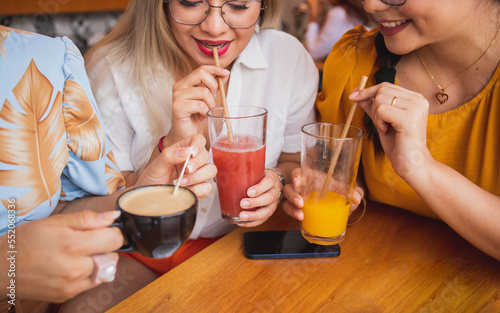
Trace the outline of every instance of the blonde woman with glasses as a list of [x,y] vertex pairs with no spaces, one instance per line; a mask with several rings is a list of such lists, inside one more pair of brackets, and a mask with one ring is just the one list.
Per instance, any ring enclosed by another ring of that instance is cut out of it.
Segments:
[[[217,76],[223,77],[229,106],[248,105],[260,106],[268,109],[266,165],[265,177],[256,185],[249,188],[248,197],[241,200],[240,205],[246,210],[238,216],[246,223],[239,226],[251,227],[261,224],[273,214],[280,200],[282,187],[300,161],[300,126],[315,121],[314,103],[318,84],[318,71],[306,50],[295,38],[274,28],[280,23],[281,0],[132,0],[115,28],[85,56],[92,85],[117,162],[128,181],[133,181],[136,174],[158,151],[158,146],[165,146],[196,133],[201,133],[206,137],[209,149],[206,114],[212,108],[221,107]],[[213,192],[200,202],[197,220],[191,239],[173,258],[157,262],[140,258],[158,273],[163,273],[234,228],[235,226],[222,220],[216,184],[212,182]],[[212,50],[217,47],[221,67],[215,66]]]
[[[500,260],[500,146],[498,142],[500,119],[500,0],[363,0],[363,6],[379,25],[370,32],[359,26],[347,33],[333,49],[326,61],[324,68],[323,94],[318,97],[317,107],[323,121],[344,122],[353,101],[358,101],[362,108],[354,118],[353,125],[363,128],[367,134],[362,153],[362,168],[369,198],[425,216],[442,220],[472,244],[489,255]],[[293,189],[287,186],[286,196],[301,207],[300,198]],[[361,91],[356,89],[362,75],[369,75],[368,87]],[[286,205],[286,212],[299,219],[303,213],[294,206]]]

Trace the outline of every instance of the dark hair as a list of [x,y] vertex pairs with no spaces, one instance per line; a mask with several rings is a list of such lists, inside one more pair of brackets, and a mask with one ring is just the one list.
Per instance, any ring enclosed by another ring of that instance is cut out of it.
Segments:
[[[396,71],[395,67],[402,56],[391,53],[387,48],[385,44],[384,38],[379,31],[375,39],[375,47],[378,55],[380,68],[375,74],[376,83],[388,82],[395,83]],[[378,132],[369,116],[365,113],[363,120],[364,125],[367,131],[367,138],[373,142],[374,148],[375,156],[379,157],[383,155],[383,150]]]
[[356,17],[362,21],[364,25],[367,25],[373,22],[373,19],[371,15],[367,12],[364,9],[359,0],[339,0],[338,2],[339,4],[343,4],[350,16],[351,15],[352,15]]

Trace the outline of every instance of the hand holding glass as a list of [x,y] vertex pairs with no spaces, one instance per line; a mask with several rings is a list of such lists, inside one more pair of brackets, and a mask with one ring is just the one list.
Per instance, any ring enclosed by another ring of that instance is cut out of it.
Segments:
[[[266,138],[267,110],[261,107],[245,106],[228,107],[229,117],[224,117],[223,108],[215,108],[208,112],[209,133],[213,156],[213,161],[218,170],[216,178],[223,220],[233,223],[242,223],[249,222],[240,220],[239,215],[242,210],[240,203],[242,199],[247,197],[247,189],[258,183],[264,178],[265,164]],[[232,129],[232,138],[228,138],[228,126]]]
[[[303,214],[305,215],[300,228],[305,239],[312,243],[323,245],[331,245],[341,242],[344,238],[351,205],[350,196],[355,185],[361,152],[363,132],[355,127],[350,127],[346,138],[340,139],[344,124],[315,123],[302,126],[302,149],[301,156],[302,190],[301,194],[304,200]],[[340,148],[331,179],[327,178],[334,156]],[[324,184],[329,181],[324,198],[321,194]]]

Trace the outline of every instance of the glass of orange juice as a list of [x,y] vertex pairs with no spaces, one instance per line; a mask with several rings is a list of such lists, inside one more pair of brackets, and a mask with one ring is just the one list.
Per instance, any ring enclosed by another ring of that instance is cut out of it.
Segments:
[[356,180],[364,134],[360,128],[350,127],[345,138],[341,138],[344,124],[314,123],[302,126],[302,141],[301,160],[302,182],[301,194],[304,200],[303,212],[304,216],[301,226],[301,232],[305,239],[312,243],[323,245],[337,244],[343,240],[345,233],[351,204],[350,199]]

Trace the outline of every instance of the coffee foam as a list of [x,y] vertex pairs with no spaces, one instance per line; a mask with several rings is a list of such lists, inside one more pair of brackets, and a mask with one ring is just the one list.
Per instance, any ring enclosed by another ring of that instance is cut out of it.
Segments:
[[194,204],[195,200],[192,194],[188,190],[181,188],[178,189],[175,195],[173,195],[174,186],[149,186],[130,191],[119,199],[119,205],[121,209],[129,213],[142,216],[161,216],[174,214],[184,211],[189,208]]

